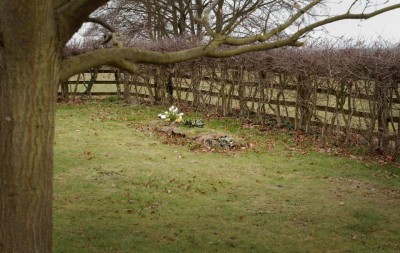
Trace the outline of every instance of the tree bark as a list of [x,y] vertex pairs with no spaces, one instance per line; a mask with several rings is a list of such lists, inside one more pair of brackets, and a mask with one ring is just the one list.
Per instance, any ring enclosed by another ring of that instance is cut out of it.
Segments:
[[0,6],[1,24],[8,24],[2,28],[3,44],[1,50],[0,91],[0,252],[51,252],[52,242],[52,182],[54,119],[54,111],[61,58],[60,50],[58,50],[56,29],[53,14],[52,1],[34,0],[28,1],[14,0],[12,1],[1,1]]

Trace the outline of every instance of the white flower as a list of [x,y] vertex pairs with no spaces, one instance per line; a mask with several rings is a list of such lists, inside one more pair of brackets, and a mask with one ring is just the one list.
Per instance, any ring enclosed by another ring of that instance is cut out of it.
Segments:
[[167,116],[163,114],[159,114],[158,117],[158,118],[165,119],[167,118]]

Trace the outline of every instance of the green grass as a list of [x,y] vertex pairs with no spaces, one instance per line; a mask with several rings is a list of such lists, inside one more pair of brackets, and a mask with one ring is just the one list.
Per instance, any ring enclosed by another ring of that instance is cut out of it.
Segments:
[[285,145],[291,145],[292,137],[284,133],[261,133],[254,129],[243,129],[238,119],[206,120],[206,130],[210,128],[235,134],[257,144],[256,151],[232,153],[217,153],[191,152],[188,147],[163,144],[165,140],[150,132],[142,129],[165,109],[160,107],[131,106],[109,103],[95,103],[84,105],[58,105],[56,130],[54,188],[54,252],[61,252],[396,252],[400,251],[400,189],[399,168],[387,165],[383,166],[310,151],[304,153],[286,150]]

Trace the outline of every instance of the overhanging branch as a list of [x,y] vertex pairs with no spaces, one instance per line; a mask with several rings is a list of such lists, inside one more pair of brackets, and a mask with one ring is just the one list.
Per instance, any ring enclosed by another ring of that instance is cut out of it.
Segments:
[[203,46],[181,51],[164,53],[134,48],[111,48],[94,50],[80,55],[69,58],[63,61],[61,71],[60,81],[63,81],[72,76],[87,70],[92,67],[104,65],[108,65],[113,66],[132,72],[136,71],[134,65],[139,63],[158,64],[167,64],[187,61],[206,56],[211,51],[216,49],[216,43],[213,43],[207,46]]
[[60,81],[63,81],[72,76],[87,70],[92,67],[104,65],[108,65],[120,68],[132,72],[136,72],[136,64],[167,64],[176,63],[193,60],[203,57],[222,58],[242,54],[248,52],[266,50],[287,46],[302,46],[303,43],[289,39],[266,43],[255,44],[243,47],[238,47],[231,49],[220,49],[220,46],[224,44],[224,39],[215,39],[213,42],[206,46],[195,47],[191,49],[164,53],[136,48],[114,48],[100,49],[92,51],[76,56],[64,60],[62,64]]
[[92,12],[109,1],[110,0],[71,0],[56,7],[56,12],[58,16],[59,22],[59,30],[61,38],[63,43],[65,43],[75,34]]
[[241,47],[237,47],[230,49],[220,50],[209,53],[208,57],[217,58],[224,58],[238,55],[250,52],[261,51],[269,50],[279,48],[290,46],[295,47],[299,47],[304,45],[304,43],[290,39],[285,39],[281,40],[267,43],[263,43],[255,44],[250,45]]

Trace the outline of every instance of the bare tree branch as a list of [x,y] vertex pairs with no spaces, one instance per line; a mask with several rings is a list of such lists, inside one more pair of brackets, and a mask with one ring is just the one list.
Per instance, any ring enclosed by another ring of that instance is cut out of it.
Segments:
[[301,29],[292,35],[291,38],[295,40],[299,39],[302,36],[318,27],[320,27],[324,25],[342,20],[353,19],[363,19],[365,20],[386,12],[400,8],[400,4],[395,4],[375,11],[367,14],[364,13],[356,14],[347,13],[328,18],[320,21],[318,21]]
[[224,43],[224,38],[222,37],[216,39],[206,46],[195,47],[191,49],[164,53],[136,48],[123,48],[101,49],[96,50],[72,57],[63,61],[61,73],[62,73],[61,80],[64,80],[76,74],[83,72],[92,67],[103,65],[108,65],[120,68],[129,71],[136,71],[135,64],[143,63],[154,64],[166,64],[175,63],[193,60],[202,57],[208,57],[219,58],[232,56],[242,54],[248,52],[266,50],[287,46],[302,46],[303,43],[292,40],[293,39],[282,40],[274,42],[250,45],[245,47],[239,47],[232,49],[218,50]]
[[213,0],[208,7],[204,10],[204,14],[202,18],[197,21],[200,22],[204,25],[204,26],[206,30],[208,35],[212,37],[216,36],[215,35],[215,33],[212,29],[209,20],[209,15],[212,9],[214,9],[218,2],[218,0]]
[[229,37],[227,39],[227,44],[239,46],[240,45],[244,45],[256,42],[264,42],[283,31],[291,25],[299,18],[305,13],[320,3],[323,0],[314,0],[302,9],[301,9],[294,15],[291,18],[281,25],[269,31],[268,33],[264,34],[258,34],[256,35],[243,38],[239,38]]
[[249,46],[237,47],[232,49],[228,49],[210,52],[207,56],[209,57],[216,58],[224,58],[251,52],[268,50],[290,46],[299,47],[304,45],[304,43],[295,40],[290,38],[291,39],[284,39],[268,43],[263,43],[248,45]]
[[114,27],[103,20],[99,18],[88,18],[84,21],[86,22],[90,22],[95,23],[102,26],[108,30],[113,33],[117,32],[116,31],[115,27]]
[[107,65],[118,67],[131,72],[134,68],[130,64],[145,63],[164,64],[181,62],[195,59],[203,56],[207,56],[208,52],[218,47],[216,42],[207,46],[196,47],[191,49],[168,53],[164,53],[153,51],[144,50],[136,48],[116,48],[100,49],[92,51],[76,56],[67,59],[63,61],[61,71],[61,80],[65,80],[69,77],[96,66]]
[[56,10],[59,20],[59,29],[61,38],[63,43],[66,43],[73,35],[82,25],[92,12],[104,4],[108,2],[108,0],[73,0],[68,2],[62,1],[63,2]]

